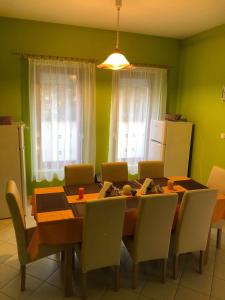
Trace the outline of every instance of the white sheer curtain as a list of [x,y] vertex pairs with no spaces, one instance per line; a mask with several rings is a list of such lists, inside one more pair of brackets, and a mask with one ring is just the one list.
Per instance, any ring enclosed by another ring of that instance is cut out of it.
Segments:
[[61,180],[64,178],[64,165],[72,163],[95,163],[95,65],[92,63],[55,60],[37,59],[29,58],[29,88],[30,110],[31,136],[31,148],[32,180],[40,181],[45,180],[51,181],[55,177]]
[[129,174],[136,174],[139,160],[149,159],[149,152],[151,128],[151,119],[160,119],[165,112],[166,108],[167,86],[167,72],[165,69],[151,68],[144,68],[140,67],[133,70],[124,70],[113,72],[112,98],[111,107],[110,130],[109,153],[109,161],[128,161]]

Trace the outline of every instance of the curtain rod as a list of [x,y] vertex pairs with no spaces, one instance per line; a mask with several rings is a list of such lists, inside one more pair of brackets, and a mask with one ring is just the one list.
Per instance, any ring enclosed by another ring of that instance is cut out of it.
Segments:
[[[72,57],[54,56],[49,55],[37,54],[26,53],[18,52],[14,52],[11,54],[21,56],[24,58],[30,58],[49,59],[62,60],[73,61],[88,62],[93,63],[97,63],[98,60],[96,59],[87,59]],[[141,63],[133,63],[131,64],[137,67],[149,67],[165,69],[170,69],[171,67],[172,66],[164,65],[153,64]]]
[[24,58],[31,58],[48,59],[62,60],[73,61],[88,62],[92,63],[96,63],[98,61],[95,59],[87,59],[71,57],[55,56],[39,54],[35,54],[25,53],[15,52],[11,54],[21,56]]
[[144,63],[131,63],[133,66],[138,67],[148,67],[157,68],[164,69],[168,69],[172,68],[171,66],[167,65],[150,64]]

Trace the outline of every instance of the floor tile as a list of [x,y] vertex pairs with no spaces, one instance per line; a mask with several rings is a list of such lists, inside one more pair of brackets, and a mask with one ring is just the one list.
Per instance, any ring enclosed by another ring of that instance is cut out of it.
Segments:
[[53,285],[61,289],[63,289],[63,275],[60,269],[57,269],[47,280],[48,283]]
[[61,256],[60,258],[60,253],[56,253],[58,254],[53,254],[47,257],[50,259],[60,262]]
[[210,295],[211,288],[212,282],[212,275],[199,274],[199,273],[192,271],[184,271],[184,272],[180,281],[180,284],[185,287],[195,290],[195,291],[209,295]]
[[181,277],[186,264],[187,256],[188,255],[181,255],[179,259],[179,264],[177,278],[175,281],[173,278],[173,263],[174,263],[173,259],[169,258],[168,262],[167,271],[167,280],[171,280],[172,278],[173,282],[179,282]]
[[8,227],[8,226],[0,230],[0,240],[3,241],[7,241],[11,239],[15,239],[15,232],[13,227],[12,226]]
[[[105,268],[103,269],[94,270],[92,271],[87,273],[87,291],[88,299],[95,300],[99,300],[103,295],[107,289],[112,290],[113,288],[113,274],[110,268]],[[79,269],[76,269],[76,271],[73,278],[74,291],[74,295],[78,297],[82,296],[81,274]]]
[[139,295],[138,300],[155,300],[152,298],[146,297],[142,295]]
[[10,218],[6,218],[8,219],[4,219],[0,220],[0,224],[5,225],[7,226],[12,225],[12,219]]
[[[63,294],[61,290],[45,282],[41,285],[41,286],[25,299],[30,300],[62,300],[63,298]],[[68,299],[70,299],[69,297]]]
[[30,294],[39,286],[41,285],[42,281],[27,274],[26,275],[26,288],[24,292],[21,292],[20,288],[21,286],[21,277],[19,273],[19,276],[18,276],[8,283],[1,291],[5,294],[17,300],[21,300],[24,299]]
[[4,229],[9,225],[7,225],[3,223],[2,224],[2,220],[0,220],[0,232],[3,228]]
[[170,300],[174,299],[175,294],[177,289],[177,284],[169,282],[168,282],[164,284],[160,282],[157,282],[149,281],[145,286],[141,293],[143,296],[151,298],[155,300]]
[[45,280],[52,274],[57,270],[58,266],[57,262],[53,260],[46,258],[44,258],[33,262],[28,265],[27,269],[27,273],[39,279]]
[[[91,287],[98,287],[100,288],[105,287],[109,288],[113,287],[114,281],[114,274],[112,268],[103,268],[99,269],[88,272],[87,279],[88,285]],[[81,276],[80,272],[76,275]]]
[[6,242],[4,243],[2,243],[0,247],[0,263],[2,263],[6,261],[16,254],[17,253],[17,249],[16,245]]
[[223,249],[217,249],[216,254],[216,262],[219,263],[225,263],[225,250]]
[[11,300],[13,299],[4,294],[0,291],[0,299],[3,300]]
[[10,281],[18,275],[18,270],[16,270],[16,269],[4,264],[0,264],[0,288],[2,288]]
[[131,289],[122,289],[122,288],[117,292],[116,292],[112,290],[107,290],[106,292],[101,299],[102,300],[122,300],[126,299],[133,300],[137,300],[139,296],[136,292],[135,294]]
[[[132,267],[131,265],[127,263],[126,265],[122,265],[120,268],[120,284],[121,288],[131,289],[132,279]],[[144,266],[139,266],[138,276],[137,283],[137,288],[133,291],[136,293],[140,293],[142,290],[147,281],[151,278],[152,275],[147,267],[149,265],[145,264]]]
[[195,291],[188,288],[184,287],[180,285],[176,293],[175,300],[209,300],[209,296]]
[[212,296],[219,299],[225,300],[225,281],[221,279],[215,278],[213,280],[211,296]]
[[[88,300],[100,300],[102,298],[106,291],[106,288],[103,286],[99,287],[92,285],[92,287],[89,283],[87,286],[87,296]],[[81,300],[82,295],[81,284],[78,285],[80,286],[76,286],[73,290],[74,294],[75,297],[79,297]]]
[[15,268],[18,269],[20,269],[20,263],[18,257],[18,255],[16,254],[12,256],[4,262],[5,264]]
[[[195,273],[199,271],[199,254],[197,253],[193,253],[193,254],[188,256],[186,260],[185,266],[184,267],[184,271],[187,272],[191,272]],[[206,275],[212,276],[213,275],[215,263],[215,259],[214,258],[210,256],[208,259],[207,264],[204,264],[203,267],[203,274]]]
[[222,261],[217,261],[215,265],[214,276],[221,279],[225,280],[225,263],[221,262]]
[[[67,299],[72,300],[81,300],[83,299],[79,296],[75,294],[73,296],[72,294],[69,298],[67,297],[61,298],[64,300],[69,300]],[[86,299],[90,300],[89,297]],[[32,300],[31,298],[30,300]]]

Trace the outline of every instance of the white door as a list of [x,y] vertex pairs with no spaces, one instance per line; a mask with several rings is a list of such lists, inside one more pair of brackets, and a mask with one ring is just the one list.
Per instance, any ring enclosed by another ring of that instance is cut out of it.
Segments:
[[162,144],[155,141],[151,141],[150,144],[150,154],[149,159],[151,160],[155,160],[164,161],[164,155],[165,149],[165,145]]
[[151,140],[157,141],[158,142],[162,144],[165,144],[166,130],[166,122],[164,121],[153,120],[151,126]]

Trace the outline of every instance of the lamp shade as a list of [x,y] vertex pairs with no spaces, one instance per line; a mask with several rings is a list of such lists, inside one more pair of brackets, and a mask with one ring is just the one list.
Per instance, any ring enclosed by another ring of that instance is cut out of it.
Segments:
[[132,67],[130,63],[128,61],[125,56],[116,50],[117,51],[109,55],[105,61],[101,64],[97,65],[97,67],[101,69],[105,69],[118,70],[126,68],[130,68]]

